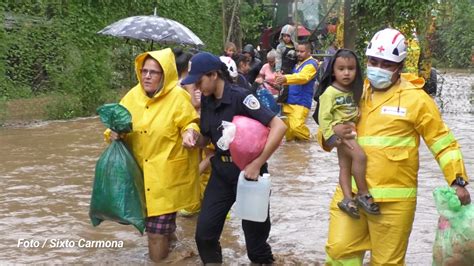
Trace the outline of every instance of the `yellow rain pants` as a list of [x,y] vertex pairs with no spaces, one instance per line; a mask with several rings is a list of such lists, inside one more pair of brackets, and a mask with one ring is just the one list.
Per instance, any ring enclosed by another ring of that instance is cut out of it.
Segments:
[[360,208],[361,219],[356,219],[352,218],[338,208],[336,203],[343,199],[342,189],[338,186],[334,196],[330,205],[330,218],[328,238],[326,246],[326,265],[342,265],[346,266],[359,265],[363,265],[362,263],[365,251],[371,250],[371,254],[370,265],[405,265],[405,256],[409,238],[411,232],[414,219],[416,205],[416,201],[384,202],[378,202],[380,207],[381,215],[368,215]]
[[285,123],[288,128],[286,132],[286,140],[288,141],[296,139],[297,140],[310,140],[310,129],[306,126],[305,121],[307,116],[309,112],[309,109],[301,105],[283,104],[282,110],[283,114],[287,116]]

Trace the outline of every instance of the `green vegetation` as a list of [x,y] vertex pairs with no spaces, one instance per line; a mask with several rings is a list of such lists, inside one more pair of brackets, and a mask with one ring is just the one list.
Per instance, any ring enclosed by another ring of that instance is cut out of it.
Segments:
[[474,53],[474,0],[467,0],[447,1],[445,0],[440,2],[439,9],[439,13],[437,21],[437,29],[433,45],[433,54],[438,55],[436,59],[438,60],[440,66],[447,67],[465,68],[471,64],[471,57]]
[[[147,1],[109,0],[85,1],[26,1],[8,0],[0,2],[0,18],[3,23],[0,29],[0,54],[1,58],[0,71],[0,96],[3,101],[15,99],[51,95],[46,113],[50,119],[61,119],[94,114],[97,107],[106,102],[117,101],[119,96],[118,90],[132,87],[136,82],[133,66],[135,56],[144,51],[150,49],[150,43],[101,35],[95,32],[120,19],[136,15],[151,15],[156,7],[157,15],[176,20],[187,26],[201,38],[206,45],[205,49],[214,52],[220,52],[222,43],[220,15],[220,2],[199,0]],[[0,113],[5,114],[5,104],[2,103]],[[161,48],[155,44],[154,49]]]
[[[468,68],[471,64],[471,54],[473,53],[474,27],[474,0],[411,0],[395,1],[379,0],[357,0],[352,3],[351,10],[356,18],[356,22],[359,28],[356,44],[358,51],[364,51],[367,42],[374,33],[384,27],[389,26],[402,30],[407,37],[412,35],[411,29],[416,29],[421,45],[425,47],[429,46],[433,57],[433,61],[437,63],[437,67],[445,68],[449,67],[460,68]],[[434,27],[434,32],[430,32],[430,27]]]
[[[187,26],[202,39],[206,45],[205,50],[219,54],[222,50],[223,41],[222,14],[222,4],[231,2],[234,0],[220,0],[216,1],[202,0],[144,0],[140,1],[118,0],[96,0],[74,1],[54,0],[45,1],[33,0],[6,0],[0,2],[0,102],[0,125],[8,115],[6,106],[10,100],[43,97],[49,98],[45,112],[50,119],[61,119],[94,114],[97,107],[103,103],[117,101],[120,95],[119,91],[132,87],[136,82],[133,66],[134,57],[150,48],[150,43],[96,34],[100,29],[122,18],[138,15],[151,15],[156,7],[157,15],[176,20]],[[436,14],[436,30],[429,40],[435,60],[440,67],[456,67],[465,68],[470,66],[474,33],[474,0],[408,0],[398,1],[376,0],[352,0],[352,11],[359,29],[356,46],[358,51],[363,51],[369,38],[374,32],[387,25],[401,28],[414,25],[419,33],[420,41],[428,43],[423,33],[428,30],[431,15]],[[243,33],[243,43],[252,43],[256,46],[263,28],[272,24],[268,10],[262,7],[261,3],[270,4],[271,0],[240,0],[240,16],[238,20]],[[154,49],[163,48],[155,44]]]
[[352,15],[356,20],[355,22],[359,30],[356,40],[356,48],[362,58],[366,57],[364,52],[368,42],[375,32],[386,27],[391,27],[399,29],[403,32],[406,37],[411,37],[415,28],[422,46],[427,45],[425,37],[431,21],[431,10],[433,10],[437,1],[435,0],[419,0],[415,1],[411,0],[398,1],[376,0],[360,0],[356,1],[352,1],[351,11]]

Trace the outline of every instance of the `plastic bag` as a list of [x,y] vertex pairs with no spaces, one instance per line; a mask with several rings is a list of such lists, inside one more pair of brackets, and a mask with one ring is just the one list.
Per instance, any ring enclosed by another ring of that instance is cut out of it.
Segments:
[[449,187],[436,188],[433,192],[437,209],[440,216],[436,233],[436,238],[433,247],[433,265],[474,265],[474,204],[465,205],[461,205],[454,189]]
[[275,113],[279,113],[280,111],[280,107],[273,96],[267,89],[262,86],[258,89],[257,88],[256,94],[257,98],[262,104]]
[[[96,165],[94,181],[89,214],[93,226],[99,225],[102,221],[107,220],[115,221],[122,224],[132,224],[142,235],[145,227],[146,208],[144,193],[144,188],[142,172],[135,160],[133,156],[122,141],[118,140],[111,143],[101,155]],[[97,109],[101,120],[107,127],[118,133],[126,133],[131,131],[132,127],[130,114],[126,108],[118,104],[106,104]]]
[[216,143],[218,147],[222,150],[228,150],[231,142],[234,140],[236,130],[236,126],[232,123],[227,121],[222,121],[221,125],[223,129],[222,135]]
[[234,138],[229,147],[233,162],[242,170],[251,162],[261,154],[268,138],[269,129],[258,121],[248,117],[242,116],[234,116],[232,123],[236,126],[236,130]]

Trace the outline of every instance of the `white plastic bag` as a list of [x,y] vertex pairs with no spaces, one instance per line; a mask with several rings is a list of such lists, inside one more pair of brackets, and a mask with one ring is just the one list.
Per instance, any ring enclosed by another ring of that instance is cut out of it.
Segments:
[[217,141],[217,145],[219,149],[224,150],[228,150],[231,142],[234,140],[235,135],[236,131],[236,127],[233,123],[226,121],[222,121],[221,127],[223,128],[222,137]]

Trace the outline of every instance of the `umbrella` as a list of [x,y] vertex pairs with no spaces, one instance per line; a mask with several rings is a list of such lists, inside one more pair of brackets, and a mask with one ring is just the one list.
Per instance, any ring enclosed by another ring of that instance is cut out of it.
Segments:
[[298,37],[305,37],[310,35],[312,33],[310,32],[304,27],[299,25],[298,28]]
[[135,16],[122,19],[106,27],[98,32],[100,34],[143,40],[144,41],[149,40],[153,42],[165,44],[179,44],[197,47],[205,46],[201,39],[185,26],[176,21],[154,15],[148,16]]

